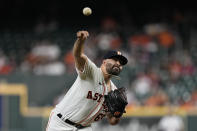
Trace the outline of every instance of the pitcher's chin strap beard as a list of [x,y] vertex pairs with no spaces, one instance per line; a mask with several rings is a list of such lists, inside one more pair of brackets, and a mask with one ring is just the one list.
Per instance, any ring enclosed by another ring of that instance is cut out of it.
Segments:
[[107,73],[106,74],[111,76],[117,79],[117,80],[121,80],[121,78],[119,76]]

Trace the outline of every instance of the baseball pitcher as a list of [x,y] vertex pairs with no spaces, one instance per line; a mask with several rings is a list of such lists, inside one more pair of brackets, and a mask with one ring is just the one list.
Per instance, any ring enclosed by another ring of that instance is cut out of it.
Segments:
[[100,120],[106,116],[110,124],[114,125],[118,123],[123,113],[125,113],[125,108],[127,104],[127,100],[124,88],[117,88],[110,79],[113,76],[117,76],[121,71],[124,65],[126,65],[128,61],[126,57],[122,55],[120,51],[109,51],[104,57],[102,63],[100,67],[98,67],[84,54],[83,49],[85,41],[88,38],[89,34],[87,31],[78,31],[77,34],[77,39],[74,44],[73,51],[75,62],[76,69],[78,76],[76,80],[65,96],[60,103],[56,105],[56,106],[51,112],[46,131],[92,131],[91,124],[92,123]]

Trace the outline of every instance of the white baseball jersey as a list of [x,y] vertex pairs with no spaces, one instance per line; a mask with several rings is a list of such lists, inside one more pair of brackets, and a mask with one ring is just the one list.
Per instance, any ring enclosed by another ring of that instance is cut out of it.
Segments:
[[[105,96],[108,92],[107,86],[104,80],[104,77],[100,67],[99,69],[92,61],[87,58],[87,62],[85,64],[83,72],[81,72],[77,69],[78,76],[76,80],[63,99],[56,107],[55,110],[63,115],[64,119],[69,119],[69,120],[82,125],[87,126],[91,124],[93,122],[101,120],[105,115],[104,107],[105,109],[105,107],[103,103],[104,99],[104,94]],[[111,88],[112,90],[117,89],[111,80]]]

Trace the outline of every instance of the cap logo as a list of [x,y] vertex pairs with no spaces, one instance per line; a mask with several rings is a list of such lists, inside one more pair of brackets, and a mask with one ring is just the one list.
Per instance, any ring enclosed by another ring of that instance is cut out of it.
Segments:
[[121,52],[119,51],[116,52],[118,53],[116,54],[121,55]]
[[119,116],[120,114],[119,110],[118,112],[117,110],[115,113],[114,111],[114,116]]

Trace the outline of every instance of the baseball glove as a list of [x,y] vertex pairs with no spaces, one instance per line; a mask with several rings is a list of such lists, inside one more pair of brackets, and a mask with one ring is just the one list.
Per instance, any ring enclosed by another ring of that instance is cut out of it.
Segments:
[[120,118],[124,112],[125,113],[126,113],[125,108],[128,103],[127,101],[126,92],[125,88],[122,87],[122,88],[115,89],[114,91],[110,91],[108,94],[108,95],[103,96],[105,97],[105,103],[108,109],[108,113],[109,111],[112,115],[113,116],[117,118]]

